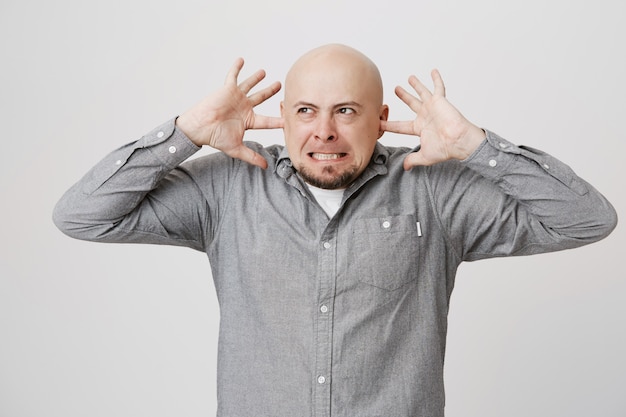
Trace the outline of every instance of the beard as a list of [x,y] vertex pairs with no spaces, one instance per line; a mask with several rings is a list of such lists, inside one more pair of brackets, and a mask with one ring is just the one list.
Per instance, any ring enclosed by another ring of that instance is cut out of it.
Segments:
[[360,174],[358,167],[352,166],[342,171],[338,171],[333,167],[324,167],[321,175],[316,175],[305,167],[296,168],[300,175],[306,183],[318,188],[332,190],[345,188],[349,186]]

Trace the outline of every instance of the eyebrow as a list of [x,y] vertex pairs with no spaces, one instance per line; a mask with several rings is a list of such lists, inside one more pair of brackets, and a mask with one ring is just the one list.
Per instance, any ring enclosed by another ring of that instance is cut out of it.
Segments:
[[[336,104],[332,106],[333,108],[354,107],[362,108],[363,106],[357,102],[353,101],[348,101],[344,102],[341,102]],[[293,107],[309,107],[317,109],[320,107],[312,103],[304,101],[297,101],[299,102],[294,103]]]

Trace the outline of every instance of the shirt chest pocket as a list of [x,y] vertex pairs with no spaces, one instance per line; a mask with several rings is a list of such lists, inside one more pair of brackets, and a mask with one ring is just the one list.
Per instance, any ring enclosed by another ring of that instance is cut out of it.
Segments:
[[348,267],[358,280],[362,282],[384,290],[393,291],[416,279],[418,272],[419,253],[418,236],[418,226],[414,216],[409,215],[359,219],[354,224],[352,239],[348,251]]

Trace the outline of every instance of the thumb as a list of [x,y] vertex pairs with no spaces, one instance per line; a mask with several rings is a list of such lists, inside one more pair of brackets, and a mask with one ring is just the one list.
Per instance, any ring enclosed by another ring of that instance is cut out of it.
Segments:
[[403,168],[407,171],[411,170],[413,167],[420,166],[428,166],[433,164],[433,162],[425,158],[423,153],[420,151],[416,151],[418,152],[413,152],[406,156],[403,163]]
[[231,150],[228,155],[234,158],[241,160],[245,162],[259,167],[265,170],[268,166],[266,159],[256,152],[242,144],[238,147]]

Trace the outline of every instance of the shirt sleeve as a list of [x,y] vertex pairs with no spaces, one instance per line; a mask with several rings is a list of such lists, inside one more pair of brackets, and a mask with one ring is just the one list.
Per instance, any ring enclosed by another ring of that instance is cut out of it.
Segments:
[[467,261],[500,256],[527,255],[573,248],[597,241],[608,235],[616,226],[617,216],[613,207],[596,189],[575,174],[570,167],[548,154],[533,148],[516,145],[486,130],[487,138],[467,160],[434,165],[428,175],[436,211],[440,214],[440,220],[450,242],[461,259]]
[[206,198],[190,174],[180,164],[200,149],[187,138],[175,125],[175,118],[156,128],[137,141],[125,145],[109,154],[64,194],[54,209],[53,220],[60,230],[72,237],[85,240],[107,242],[170,244],[202,250],[205,242],[204,229],[209,217]]

